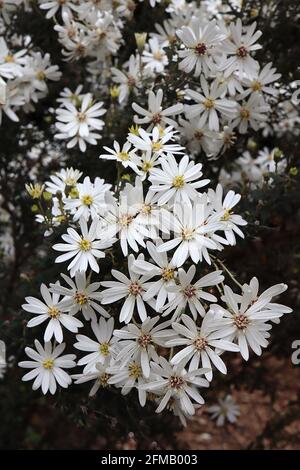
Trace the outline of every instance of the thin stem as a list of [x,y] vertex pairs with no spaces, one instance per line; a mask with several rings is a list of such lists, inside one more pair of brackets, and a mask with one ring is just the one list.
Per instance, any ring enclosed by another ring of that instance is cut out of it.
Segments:
[[235,283],[235,284],[239,286],[242,291],[243,287],[237,280],[232,272],[226,267],[222,261],[217,258],[213,256],[212,257],[215,261],[216,264],[219,264],[220,267],[226,271],[226,272]]

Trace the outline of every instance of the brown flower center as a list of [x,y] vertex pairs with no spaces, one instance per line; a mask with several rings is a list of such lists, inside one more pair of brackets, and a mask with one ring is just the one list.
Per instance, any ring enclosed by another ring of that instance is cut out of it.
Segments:
[[155,113],[154,115],[153,113],[152,120],[153,124],[159,124],[161,121],[161,117],[160,113]]
[[182,387],[185,382],[183,378],[175,375],[174,375],[169,378],[169,383],[171,387],[177,390],[178,390]]
[[183,290],[184,294],[187,298],[191,298],[195,296],[197,291],[197,290],[193,285],[189,285]]
[[237,50],[236,55],[241,58],[245,58],[248,54],[248,52],[245,46],[240,46]]
[[152,338],[150,334],[148,333],[143,333],[137,340],[138,345],[142,348],[146,349],[151,343],[152,342]]
[[137,282],[131,282],[131,284],[129,286],[129,293],[134,296],[138,296],[143,290],[142,286]]
[[204,350],[207,345],[207,341],[206,339],[201,337],[197,337],[194,341],[194,343],[193,343],[196,349],[199,351]]
[[248,318],[244,315],[243,314],[239,314],[234,316],[234,322],[237,328],[241,330],[245,330],[248,326],[250,322]]
[[199,55],[205,55],[207,51],[207,45],[206,47],[205,43],[201,43],[197,44],[195,48],[195,52]]

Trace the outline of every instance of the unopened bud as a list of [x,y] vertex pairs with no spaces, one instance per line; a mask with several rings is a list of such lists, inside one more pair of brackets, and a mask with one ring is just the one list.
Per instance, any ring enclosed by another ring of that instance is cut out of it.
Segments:
[[50,201],[52,198],[52,194],[50,192],[46,191],[43,192],[43,197],[45,201]]
[[289,171],[289,174],[292,176],[297,176],[298,174],[298,169],[295,167],[291,167]]
[[147,37],[147,33],[135,33],[135,38],[137,46],[138,52],[141,54],[143,52]]
[[110,87],[110,95],[112,99],[114,99],[118,98],[119,94],[120,94],[120,90],[118,86],[115,85]]

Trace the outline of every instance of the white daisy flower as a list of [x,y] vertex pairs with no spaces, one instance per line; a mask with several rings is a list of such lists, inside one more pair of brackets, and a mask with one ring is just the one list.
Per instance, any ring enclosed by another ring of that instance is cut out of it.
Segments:
[[226,238],[230,245],[236,245],[236,239],[235,234],[236,234],[244,239],[244,233],[240,230],[239,226],[244,226],[248,223],[239,215],[233,213],[233,208],[237,205],[241,198],[241,194],[237,194],[231,190],[228,192],[223,201],[223,190],[222,186],[218,183],[216,190],[208,189],[208,197],[210,201],[213,205],[214,209],[217,213],[223,214],[220,219],[224,224],[224,233]]
[[223,51],[230,56],[222,62],[219,70],[223,70],[225,76],[229,76],[232,72],[237,71],[239,75],[240,79],[242,79],[244,75],[249,77],[250,79],[256,75],[258,68],[258,62],[251,57],[251,53],[259,49],[262,47],[257,41],[263,33],[260,31],[255,31],[256,27],[256,22],[252,23],[249,27],[244,27],[245,33],[244,35],[242,24],[239,18],[236,23],[232,23],[229,25],[230,35],[228,39],[223,42],[222,47]]
[[151,72],[162,73],[164,70],[166,65],[168,65],[168,59],[166,53],[164,49],[164,45],[159,42],[157,37],[153,37],[148,40],[147,48],[143,52],[142,57],[142,61],[145,65],[145,70],[150,70]]
[[168,108],[164,109],[162,107],[163,93],[162,89],[159,89],[156,94],[152,91],[149,91],[148,98],[148,109],[144,109],[136,103],[132,103],[132,108],[139,114],[143,116],[141,119],[137,116],[134,117],[134,122],[138,124],[149,124],[149,130],[156,126],[171,126],[176,127],[178,123],[169,117],[170,116],[178,115],[183,112],[183,105],[179,103]]
[[146,390],[150,392],[163,392],[164,393],[156,412],[158,413],[164,410],[170,400],[176,399],[179,400],[181,407],[187,414],[191,416],[195,414],[195,408],[192,400],[201,405],[204,404],[204,400],[197,390],[198,387],[209,387],[209,382],[205,379],[201,378],[200,376],[207,372],[207,369],[200,369],[188,372],[184,369],[182,365],[176,365],[172,367],[166,359],[161,356],[158,363],[151,362],[151,369],[153,381],[139,387],[143,390]]
[[147,229],[149,238],[153,239],[157,239],[159,230],[165,234],[169,234],[168,211],[164,208],[157,205],[155,199],[155,195],[150,189],[144,197],[144,187],[141,179],[138,175],[135,180],[135,185],[127,184],[126,183],[125,190],[129,206],[133,207],[137,210],[136,221]]
[[63,169],[53,175],[50,175],[50,181],[46,181],[46,190],[52,194],[56,194],[58,192],[65,193],[67,187],[71,188],[77,185],[78,180],[81,178],[82,174],[83,173],[76,169],[74,170],[72,167],[70,168]]
[[179,64],[179,69],[189,73],[193,71],[195,76],[200,76],[201,72],[207,76],[210,71],[214,70],[216,60],[220,54],[218,46],[225,37],[225,35],[218,27],[215,20],[209,21],[202,27],[198,18],[193,18],[189,26],[184,26],[176,32],[177,35],[186,47],[184,50],[178,50],[178,56],[183,59]]
[[[239,347],[235,344],[223,338],[228,336],[228,327],[226,322],[222,322],[222,318],[218,319],[212,313],[208,312],[203,318],[200,329],[196,324],[188,315],[184,314],[180,317],[183,324],[176,322],[172,323],[172,327],[178,335],[166,342],[166,346],[171,347],[180,346],[182,349],[173,356],[171,360],[171,364],[177,364],[181,363],[185,366],[189,362],[189,371],[194,370],[199,368],[200,362],[202,367],[212,369],[212,364],[223,374],[227,374],[227,368],[224,362],[214,350],[216,348],[223,351],[239,352]],[[212,370],[205,374],[206,379],[211,381],[213,376]]]
[[94,131],[102,131],[105,122],[98,118],[107,112],[103,107],[103,102],[97,102],[93,104],[92,94],[88,93],[84,95],[81,103],[78,107],[74,105],[72,101],[64,101],[61,107],[56,110],[57,119],[56,126],[60,133],[54,135],[58,139],[70,139],[66,147],[71,148],[78,144],[82,152],[85,152],[86,148],[86,142],[95,145],[101,136]]
[[161,169],[157,168],[152,169],[149,178],[151,185],[150,190],[156,193],[156,197],[158,205],[173,204],[180,202],[188,204],[193,200],[195,200],[199,194],[196,190],[208,184],[210,180],[207,179],[201,180],[202,174],[202,163],[195,164],[192,160],[191,162],[186,154],[178,164],[172,154],[167,154],[167,158],[160,158],[159,162],[161,166]]
[[22,381],[34,380],[32,388],[36,391],[40,386],[44,395],[49,391],[52,395],[56,392],[57,386],[57,382],[62,388],[67,388],[72,382],[71,377],[62,369],[76,367],[75,359],[77,357],[73,354],[61,355],[65,348],[65,342],[53,348],[51,342],[46,342],[43,348],[38,340],[35,340],[35,344],[36,350],[28,347],[25,348],[25,352],[32,361],[22,361],[18,364],[20,367],[33,369],[22,377]]
[[34,327],[48,320],[48,324],[44,334],[44,341],[47,342],[51,340],[53,335],[59,344],[63,341],[63,333],[61,325],[62,325],[68,330],[74,333],[78,333],[78,328],[83,327],[83,323],[70,313],[64,313],[66,310],[63,301],[59,301],[60,295],[56,293],[51,294],[46,285],[42,284],[40,288],[41,295],[44,301],[44,302],[34,297],[26,297],[25,299],[27,303],[22,305],[23,310],[38,315],[27,322],[27,327]]
[[156,247],[152,242],[148,241],[146,245],[148,252],[155,264],[141,259],[134,261],[133,268],[139,275],[148,275],[150,280],[153,277],[160,277],[157,281],[152,282],[151,286],[144,295],[145,300],[156,298],[155,310],[159,312],[165,304],[167,300],[174,298],[174,294],[169,291],[169,286],[174,286],[177,275],[176,266],[170,261],[169,261],[166,252],[157,252],[157,247],[162,244],[162,240],[158,239]]
[[149,378],[150,374],[150,362],[152,358],[155,362],[159,360],[156,350],[156,346],[165,346],[167,339],[174,334],[172,330],[166,330],[172,322],[168,321],[156,325],[159,320],[159,316],[152,318],[148,317],[141,325],[131,324],[127,325],[120,330],[114,330],[114,336],[119,339],[118,347],[121,349],[115,359],[118,362],[124,364],[134,359],[137,362],[142,365],[141,366],[144,377]]
[[[272,297],[277,296],[284,292],[288,287],[284,284],[278,284],[266,290],[263,294],[259,295],[259,282],[257,278],[253,277],[250,281],[249,285],[245,283],[242,287],[243,287],[243,291],[248,298],[250,305],[257,301],[259,297],[263,297],[268,296],[271,292]],[[270,302],[265,305],[264,309],[275,310],[283,314],[289,313],[293,312],[291,308],[279,303]],[[275,323],[279,323],[281,317],[271,318],[271,322]],[[235,297],[237,301],[241,301],[243,297],[235,293]]]
[[170,251],[176,248],[171,261],[178,267],[182,266],[189,256],[192,260],[196,264],[204,258],[208,264],[211,264],[208,249],[220,249],[217,239],[212,239],[215,231],[220,230],[224,228],[219,219],[219,214],[211,214],[211,209],[207,203],[207,196],[203,195],[192,204],[178,204],[173,208],[174,215],[171,214],[171,229],[174,233],[174,238],[157,247],[158,252]]
[[102,306],[97,303],[101,300],[101,294],[98,290],[100,286],[100,282],[90,283],[86,276],[85,272],[76,271],[74,280],[64,274],[60,274],[68,285],[68,287],[64,287],[57,283],[53,284],[50,284],[50,291],[65,296],[62,302],[64,309],[70,312],[71,315],[75,315],[79,311],[81,311],[86,321],[92,320],[97,322],[97,318],[95,311],[105,317],[109,317],[109,315]]
[[102,214],[106,208],[105,199],[105,193],[111,188],[111,184],[106,184],[103,179],[96,177],[94,183],[91,182],[89,177],[85,177],[83,183],[77,183],[76,188],[79,196],[75,198],[65,198],[63,201],[65,209],[69,211],[73,214],[73,220],[77,222],[81,217],[88,221],[90,217],[93,219]]
[[[137,218],[138,211],[138,207],[136,204],[132,204],[130,199],[127,195],[128,188],[121,192],[118,203],[113,197],[108,195],[106,200],[108,209],[106,214],[101,219],[98,225],[98,238],[110,239],[118,235],[122,251],[125,257],[128,255],[128,245],[136,252],[140,251],[138,245],[145,247],[144,238],[150,235],[142,220]],[[114,242],[117,238],[113,238]]]
[[140,77],[139,78],[140,70],[139,61],[135,55],[131,55],[129,59],[128,66],[128,71],[120,70],[114,67],[111,68],[112,78],[113,81],[118,84],[119,88],[119,93],[118,100],[120,104],[126,102],[130,93],[135,90],[139,87],[139,83]]
[[262,123],[266,121],[268,117],[267,113],[269,112],[270,108],[268,104],[266,104],[262,96],[257,93],[252,93],[248,100],[241,103],[236,103],[238,107],[235,118],[232,122],[233,127],[238,127],[238,129],[241,134],[245,134],[247,131],[249,126],[257,131]]
[[91,327],[96,338],[96,341],[84,335],[76,335],[77,342],[73,346],[79,350],[89,352],[89,353],[78,361],[78,366],[85,365],[83,372],[84,373],[94,372],[97,363],[103,364],[107,363],[112,356],[112,351],[115,340],[112,336],[114,328],[114,319],[110,317],[107,321],[101,317],[98,322],[91,321]]
[[105,257],[105,252],[101,250],[111,247],[116,240],[117,239],[107,239],[101,240],[97,239],[96,233],[98,222],[95,218],[88,229],[86,220],[82,218],[79,221],[81,236],[72,228],[67,228],[67,234],[62,235],[62,239],[66,242],[53,245],[53,250],[66,252],[56,258],[55,262],[58,263],[73,259],[68,266],[71,276],[74,277],[76,271],[86,271],[89,265],[93,271],[99,273],[99,266],[96,259]]
[[[173,139],[176,132],[172,130],[174,128],[170,127],[163,129],[156,126],[152,129],[151,133],[147,133],[144,129],[140,128],[138,130],[138,135],[131,133],[128,136],[128,141],[132,143],[137,149],[142,151],[146,153],[148,161],[152,155],[154,161],[158,159],[159,156],[165,156],[169,153],[176,154],[182,154],[183,147],[182,147],[177,144],[166,143]],[[145,163],[147,160],[142,161],[142,170],[146,172],[150,170],[154,166],[152,163],[147,167]]]
[[108,381],[111,376],[107,371],[108,365],[105,365],[98,363],[95,366],[95,371],[87,373],[77,374],[72,375],[75,384],[81,384],[93,380],[95,381],[89,393],[89,397],[93,397],[97,392],[101,388],[106,388],[109,386]]
[[196,321],[198,314],[204,317],[206,312],[201,302],[201,299],[210,302],[215,302],[217,298],[213,295],[203,290],[204,287],[209,287],[216,286],[224,280],[224,276],[222,275],[222,271],[215,271],[204,276],[194,283],[192,281],[196,273],[196,266],[192,265],[186,273],[181,267],[178,271],[178,276],[179,284],[170,287],[169,290],[175,294],[174,298],[164,307],[164,316],[169,314],[174,311],[172,319],[176,319],[180,314],[184,312],[187,306],[189,309],[195,321]]
[[[144,301],[144,295],[150,285],[146,282],[149,278],[149,276],[139,276],[133,269],[133,265],[135,261],[135,256],[131,253],[128,257],[128,266],[129,278],[119,271],[112,270],[112,276],[118,280],[116,281],[105,281],[101,282],[102,286],[108,288],[102,292],[102,304],[108,304],[116,302],[124,298],[126,298],[120,312],[119,321],[122,322],[129,323],[134,313],[135,307],[142,322],[146,320],[147,316],[147,313]],[[136,260],[145,259],[141,253]],[[152,300],[148,300],[148,303],[153,304]]]
[[211,305],[213,311],[223,315],[227,321],[231,331],[227,338],[230,341],[237,340],[242,356],[245,360],[249,360],[249,347],[258,355],[262,355],[262,348],[267,347],[268,343],[267,338],[271,337],[268,332],[272,327],[268,321],[281,317],[285,312],[293,311],[287,307],[284,311],[275,304],[270,307],[272,297],[281,293],[287,289],[286,284],[278,284],[264,291],[253,303],[252,298],[252,292],[248,293],[247,289],[242,292],[242,295],[237,297],[229,286],[225,286],[222,300],[228,305],[227,310],[217,305]]
[[123,168],[131,167],[134,171],[139,172],[136,165],[136,161],[138,157],[136,155],[136,149],[131,147],[131,143],[126,141],[122,148],[120,146],[118,142],[114,141],[113,145],[114,149],[104,146],[103,149],[110,153],[102,154],[98,157],[101,159],[110,160],[114,160],[122,164]]
[[59,10],[61,9],[61,14],[65,14],[69,16],[72,16],[72,10],[76,9],[76,6],[74,1],[70,0],[39,0],[39,4],[40,8],[44,10],[48,10],[46,14],[46,18],[48,19],[54,17]]
[[245,77],[243,81],[243,85],[247,88],[243,93],[244,98],[245,97],[254,92],[263,93],[268,94],[272,96],[277,96],[278,92],[275,88],[271,87],[270,84],[277,81],[281,77],[281,73],[276,73],[276,69],[272,67],[272,63],[270,62],[263,67],[257,74],[253,79]]
[[224,426],[225,422],[234,423],[236,422],[240,413],[240,408],[231,396],[232,395],[226,395],[226,398],[218,398],[218,404],[210,406],[207,410],[211,415],[211,419],[216,421],[217,426]]
[[193,118],[199,115],[199,125],[203,126],[208,123],[209,130],[218,132],[220,126],[219,119],[219,115],[224,116],[229,120],[233,119],[236,114],[236,102],[234,101],[223,98],[224,92],[224,85],[219,84],[218,80],[214,80],[210,86],[202,74],[200,80],[201,83],[202,93],[189,89],[186,92],[187,96],[193,99],[198,104],[186,105],[186,114],[188,118]]
[[108,385],[114,385],[121,388],[122,395],[127,395],[133,389],[131,388],[136,388],[138,392],[139,402],[142,407],[146,404],[146,391],[140,388],[146,383],[141,367],[137,362],[133,361],[122,367],[118,364],[108,367],[107,371],[111,376],[108,380]]

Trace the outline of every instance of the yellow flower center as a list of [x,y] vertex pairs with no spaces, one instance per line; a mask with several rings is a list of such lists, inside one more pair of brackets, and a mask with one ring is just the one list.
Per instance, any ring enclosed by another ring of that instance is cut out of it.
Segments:
[[84,195],[82,198],[82,201],[84,205],[88,206],[92,204],[93,203],[93,199],[92,196],[88,195]]
[[36,78],[40,81],[41,81],[45,80],[46,76],[44,72],[42,71],[40,71],[36,73]]
[[86,118],[86,114],[83,112],[78,112],[77,116],[77,120],[80,122],[84,122]]
[[128,227],[133,220],[133,216],[129,214],[124,214],[120,216],[119,220],[119,224],[124,227]]
[[161,150],[163,146],[164,145],[160,142],[153,142],[152,145],[152,150],[155,152],[157,152]]
[[65,179],[65,184],[68,186],[74,186],[76,184],[76,180],[74,178],[70,177],[69,177]]
[[136,379],[137,379],[141,376],[142,372],[141,368],[137,363],[133,362],[134,363],[130,363],[128,367],[129,375],[129,377]]
[[184,176],[180,175],[176,176],[173,180],[173,186],[177,189],[178,189],[183,187],[185,183]]
[[141,207],[140,211],[142,214],[146,214],[147,215],[151,213],[152,209],[153,208],[149,205],[145,204]]
[[182,239],[186,241],[187,240],[189,240],[193,238],[194,231],[195,230],[186,228],[182,230],[181,235]]
[[48,370],[53,368],[54,364],[54,360],[52,359],[45,359],[43,362],[43,367]]
[[122,151],[118,153],[118,157],[123,161],[125,161],[129,160],[129,156],[128,152]]
[[104,373],[99,377],[99,380],[101,387],[107,387],[108,385],[108,381],[110,377],[110,374]]
[[153,166],[153,164],[149,161],[145,161],[144,163],[143,161],[142,168],[142,169],[145,173],[149,171]]
[[243,108],[240,111],[240,115],[242,119],[249,119],[250,113],[247,109]]
[[79,241],[79,246],[80,250],[85,251],[89,251],[91,248],[91,242],[89,240],[85,239],[81,239],[80,243]]
[[48,313],[50,317],[55,319],[55,318],[59,317],[60,313],[59,309],[57,309],[57,308],[53,306],[48,309]]
[[138,136],[139,134],[139,126],[137,125],[131,125],[133,126],[129,127],[129,132],[134,135]]
[[162,59],[162,55],[160,51],[157,51],[153,53],[153,56],[155,60],[161,61]]
[[210,109],[214,108],[214,100],[210,99],[212,98],[207,98],[206,100],[205,98],[204,105],[206,109]]
[[99,351],[102,355],[107,356],[108,356],[109,352],[109,344],[107,343],[101,343],[99,347]]
[[252,84],[252,90],[255,91],[261,91],[262,87],[262,84],[260,82],[255,80]]
[[10,63],[14,62],[14,58],[13,55],[9,54],[7,55],[6,55],[4,59],[6,63],[7,62]]
[[231,211],[233,210],[227,209],[226,209],[224,214],[221,219],[223,221],[228,221],[230,218],[233,212]]
[[171,268],[163,268],[162,271],[161,275],[163,280],[166,282],[167,282],[174,279],[174,272],[175,270]]

